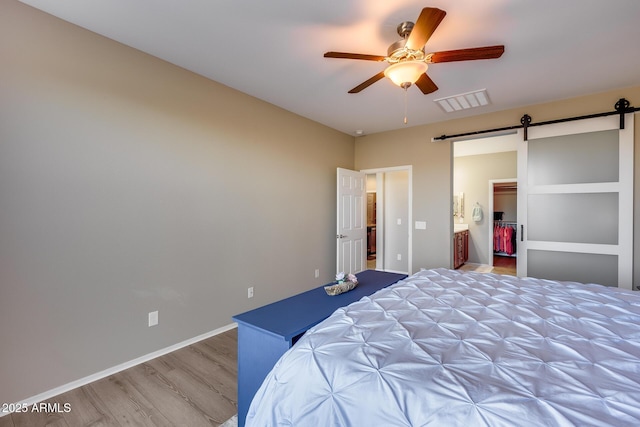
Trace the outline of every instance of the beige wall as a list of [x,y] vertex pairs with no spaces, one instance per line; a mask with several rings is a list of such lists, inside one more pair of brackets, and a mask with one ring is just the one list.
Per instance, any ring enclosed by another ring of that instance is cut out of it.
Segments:
[[[427,230],[413,230],[413,270],[417,272],[420,268],[447,267],[451,266],[451,239],[453,219],[451,209],[453,189],[452,180],[452,161],[451,144],[447,142],[431,142],[432,138],[445,134],[451,134],[518,125],[522,116],[529,113],[534,123],[561,118],[612,111],[616,102],[623,97],[630,101],[632,106],[640,106],[640,86],[618,89],[603,93],[461,119],[356,138],[356,169],[378,168],[402,165],[413,165],[413,221],[427,221]],[[635,114],[635,201],[640,200],[640,114]],[[634,209],[634,271],[640,272],[640,209]],[[640,279],[636,273],[634,283],[637,287]]]
[[[353,138],[64,22],[12,0],[0,2],[0,347],[0,402],[15,402],[232,323],[230,316],[327,282],[335,275],[336,167],[354,168]],[[159,309],[159,326],[147,328],[147,313]],[[247,300],[247,286],[255,286],[255,298]],[[320,278],[314,278],[314,269],[320,269]]]

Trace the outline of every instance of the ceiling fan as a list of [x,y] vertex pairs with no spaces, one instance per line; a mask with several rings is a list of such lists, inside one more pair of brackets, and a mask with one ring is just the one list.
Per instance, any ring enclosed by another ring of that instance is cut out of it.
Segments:
[[436,63],[498,58],[504,53],[504,46],[500,45],[425,53],[425,45],[445,16],[446,12],[436,8],[425,7],[421,12],[415,24],[409,20],[398,25],[397,30],[402,39],[390,45],[386,56],[337,52],[326,52],[323,57],[330,58],[352,59],[385,62],[390,64],[387,68],[350,90],[349,93],[358,93],[386,76],[396,84],[405,90],[414,83],[425,95],[439,90],[437,86],[426,73],[429,64]]

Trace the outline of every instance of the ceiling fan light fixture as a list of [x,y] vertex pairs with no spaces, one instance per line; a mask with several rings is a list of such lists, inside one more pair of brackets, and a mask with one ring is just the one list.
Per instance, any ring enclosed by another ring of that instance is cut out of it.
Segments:
[[399,87],[407,88],[410,84],[414,84],[428,69],[428,65],[423,61],[404,61],[393,64],[386,68],[383,74]]

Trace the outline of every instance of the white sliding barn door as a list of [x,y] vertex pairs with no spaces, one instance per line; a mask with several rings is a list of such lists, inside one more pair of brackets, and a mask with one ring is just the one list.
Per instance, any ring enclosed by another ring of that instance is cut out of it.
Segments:
[[366,177],[365,173],[338,168],[337,173],[337,231],[336,235],[337,245],[337,272],[356,273],[364,270],[366,265],[367,230],[366,225]]
[[520,142],[518,150],[518,245],[518,275],[559,280],[597,283],[631,289],[633,257],[633,114],[627,114],[625,118],[625,130],[619,130],[619,116],[610,116],[529,128],[528,141]]

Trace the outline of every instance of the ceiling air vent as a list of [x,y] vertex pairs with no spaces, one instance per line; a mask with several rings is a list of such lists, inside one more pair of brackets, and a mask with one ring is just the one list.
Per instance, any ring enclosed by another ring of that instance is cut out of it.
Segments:
[[486,89],[483,89],[475,91],[434,100],[444,111],[448,113],[488,105],[490,102]]

